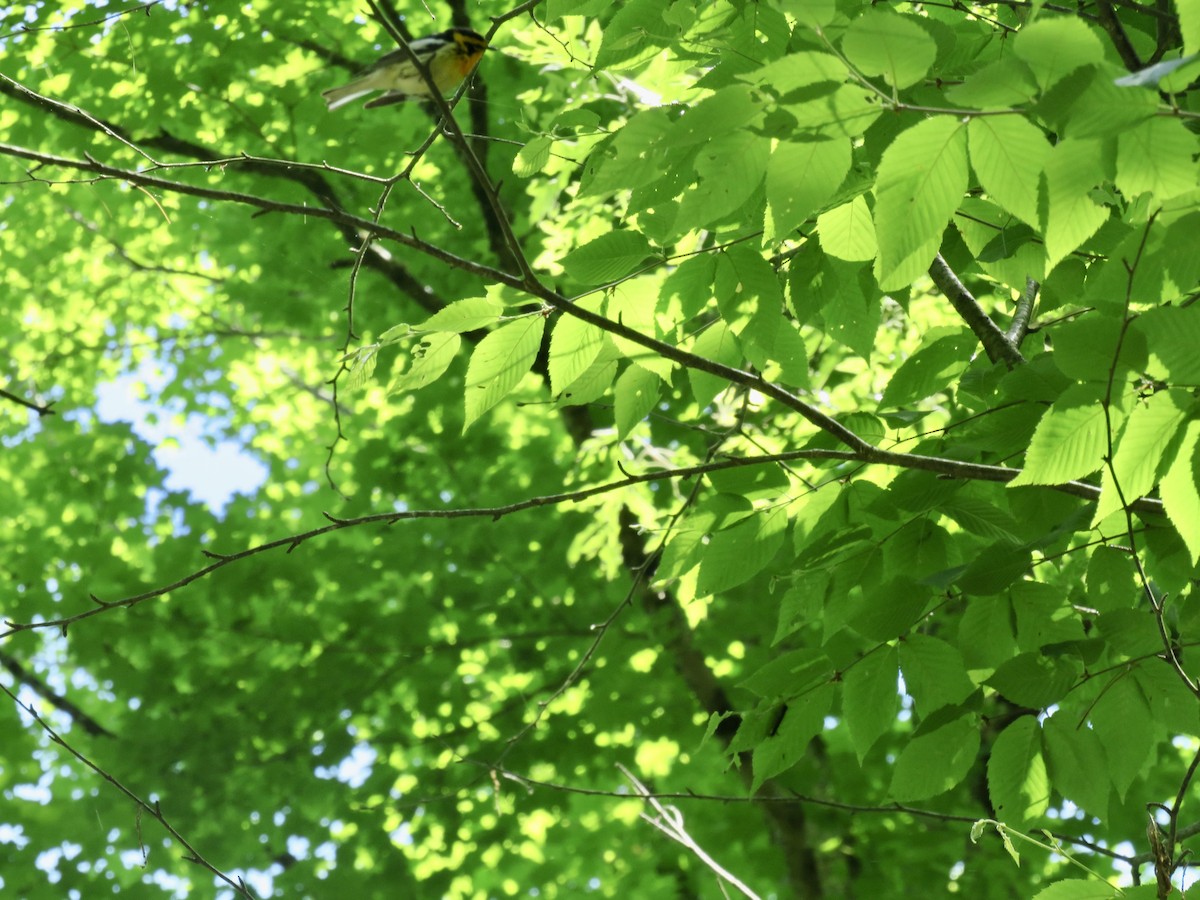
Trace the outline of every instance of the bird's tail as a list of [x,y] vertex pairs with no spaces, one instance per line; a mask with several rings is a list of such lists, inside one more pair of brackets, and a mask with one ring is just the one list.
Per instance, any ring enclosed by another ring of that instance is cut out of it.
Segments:
[[358,79],[343,86],[330,89],[322,92],[322,97],[326,102],[330,112],[340,107],[372,92],[375,88],[363,85],[366,79]]

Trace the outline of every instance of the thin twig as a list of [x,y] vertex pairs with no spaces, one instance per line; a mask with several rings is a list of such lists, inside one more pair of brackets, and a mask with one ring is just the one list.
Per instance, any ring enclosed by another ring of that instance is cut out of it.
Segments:
[[249,889],[240,876],[234,879],[203,857],[193,845],[166,819],[157,801],[152,805],[140,797],[76,748],[69,744],[41,717],[33,706],[23,704],[8,687],[0,683],[0,689],[34,720],[54,743],[60,746],[74,758],[113,786],[135,804],[140,813],[146,813],[160,823],[176,842],[187,851],[183,858],[201,866],[230,887],[235,893],[250,900],[257,900],[256,895]]

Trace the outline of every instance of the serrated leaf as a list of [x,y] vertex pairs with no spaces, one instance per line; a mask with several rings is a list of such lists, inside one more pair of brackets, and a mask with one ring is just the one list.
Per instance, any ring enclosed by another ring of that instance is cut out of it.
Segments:
[[1124,892],[1119,893],[1111,886],[1100,880],[1070,879],[1054,883],[1039,892],[1034,896],[1034,900],[1114,900],[1124,896]]
[[914,21],[914,17],[903,16],[877,7],[871,7],[854,17],[843,39],[843,52],[859,71],[868,76],[882,76],[893,86],[899,88],[910,87],[923,79],[937,56],[937,46],[927,31]]
[[1044,91],[1071,72],[1085,64],[1102,62],[1104,55],[1103,45],[1097,36],[1083,21],[1070,17],[1043,18],[1022,28],[1014,41],[1015,54],[1030,67],[1040,88]]
[[875,228],[865,197],[860,195],[847,203],[821,214],[817,220],[817,228],[820,244],[825,253],[835,258],[850,261],[868,261],[874,259],[878,250]]
[[422,323],[414,327],[414,331],[461,333],[476,330],[494,324],[503,312],[503,305],[497,300],[490,298],[469,298],[451,303]]
[[1003,541],[1014,545],[1020,542],[1017,533],[1019,526],[1015,519],[1007,512],[984,500],[968,496],[955,496],[944,502],[939,508],[940,513],[949,517],[966,531],[989,539]]
[[1107,772],[1122,800],[1148,760],[1156,742],[1155,727],[1149,707],[1136,682],[1127,672],[1117,673],[1102,692],[1090,715],[1092,725],[1109,761]]
[[424,336],[412,349],[412,361],[405,371],[396,374],[388,388],[389,395],[406,391],[417,390],[426,386],[436,380],[444,373],[456,356],[461,344],[461,337],[456,333],[443,332]]
[[1098,205],[1090,195],[1091,190],[1104,179],[1101,142],[1096,139],[1067,139],[1061,141],[1050,151],[1045,164],[1045,173],[1048,209],[1044,234],[1047,257],[1046,273],[1094,234],[1109,217],[1108,210]]
[[349,392],[362,388],[370,378],[377,365],[379,344],[371,344],[356,351],[353,355],[353,361],[348,372],[346,388]]
[[607,335],[602,339],[600,351],[590,365],[568,385],[555,401],[556,408],[592,403],[598,400],[606,394],[613,383],[621,356]]
[[[702,357],[734,367],[741,363],[741,352],[733,333],[725,322],[716,322],[700,335],[693,348],[693,352]],[[697,404],[702,407],[708,404],[721,391],[728,385],[727,381],[720,377],[698,369],[688,369],[688,375]]]
[[832,22],[836,14],[836,5],[835,0],[792,0],[784,4],[785,10],[796,18],[799,23],[808,27],[817,28],[827,25]]
[[537,135],[524,145],[515,157],[513,163],[513,173],[519,177],[527,178],[543,170],[549,161],[553,140],[547,136]]
[[1087,605],[1103,614],[1110,611],[1130,608],[1139,597],[1135,582],[1135,571],[1128,554],[1123,550],[1102,546],[1096,548],[1089,561],[1086,578],[1087,588]]
[[[561,395],[596,359],[604,342],[605,334],[600,328],[573,315],[563,314],[557,320],[551,335],[548,368],[552,393]],[[587,311],[597,312],[603,299],[594,297],[581,300],[578,305]]]
[[768,512],[758,513],[743,521],[712,536],[702,561],[696,588],[697,596],[704,596],[729,589],[747,581],[768,565],[781,547],[786,533],[787,518],[783,507],[778,507]]
[[773,150],[767,163],[766,180],[769,216],[765,239],[772,242],[787,238],[827,201],[834,197],[850,169],[851,161],[850,142],[843,137],[829,140],[808,142],[781,142]]
[[722,134],[709,140],[697,155],[694,165],[699,182],[684,194],[678,213],[679,219],[694,226],[707,225],[727,216],[740,208],[760,187],[766,174],[771,141],[749,130]]
[[843,713],[850,731],[851,740],[860,763],[877,740],[894,724],[899,705],[897,652],[894,647],[886,646],[865,656],[846,671],[843,680]]
[[1195,352],[1200,340],[1200,306],[1193,305],[1186,308],[1158,308],[1139,316],[1132,326],[1132,330],[1144,336],[1156,369],[1152,374],[1164,376],[1171,383],[1191,388],[1200,383],[1200,353]]
[[1189,422],[1175,457],[1162,480],[1161,490],[1167,515],[1187,546],[1193,563],[1200,561],[1200,419]]
[[469,361],[466,382],[464,431],[510,392],[531,368],[541,344],[546,320],[539,313],[522,317],[499,328],[489,334],[477,345]]
[[931,731],[915,737],[909,741],[897,760],[893,772],[890,794],[896,801],[905,802],[928,799],[953,788],[963,780],[974,763],[979,750],[980,740],[978,721],[974,715],[962,715]]
[[750,794],[755,793],[766,780],[775,777],[793,766],[806,755],[809,743],[822,730],[825,718],[831,706],[834,689],[833,684],[824,684],[800,697],[790,701],[774,735],[768,737],[755,747],[752,755],[754,776]]
[[1033,709],[1044,709],[1061,700],[1073,686],[1078,676],[1078,668],[1065,659],[1045,656],[1038,652],[1026,652],[1012,658],[1002,664],[986,682],[1010,702]]
[[1145,404],[1135,406],[1116,445],[1111,469],[1104,467],[1101,497],[1092,520],[1093,527],[1111,514],[1122,508],[1121,495],[1130,502],[1149,493],[1157,481],[1160,468],[1167,457],[1168,448],[1173,449],[1182,438],[1190,418],[1195,417],[1196,405],[1189,393],[1180,389],[1156,392]]
[[978,344],[978,339],[968,331],[943,337],[923,347],[902,363],[888,383],[879,402],[879,408],[901,407],[923,399],[936,392],[949,390],[949,386],[957,383],[960,375],[965,371]]
[[914,632],[899,644],[899,660],[903,674],[906,692],[913,698],[918,715],[924,717],[945,706],[958,704],[966,700],[977,689],[968,676],[960,651],[939,638]]
[[962,199],[968,183],[967,158],[967,132],[963,124],[950,118],[931,118],[923,121],[901,133],[885,151],[879,165],[875,188],[876,206],[874,219],[879,248],[877,272],[881,288],[889,290],[906,286],[925,272],[936,253],[945,227]]
[[1093,729],[1076,727],[1075,723],[1061,710],[1042,724],[1043,747],[1052,786],[1090,815],[1103,819],[1107,818],[1110,789],[1109,778],[1097,774],[1106,772],[1106,759]]
[[973,118],[968,127],[971,164],[982,185],[993,200],[1008,212],[1034,227],[1040,226],[1037,207],[1039,181],[1044,164],[1051,148],[1043,132],[1025,119],[1001,116]]
[[1192,190],[1198,185],[1195,158],[1197,151],[1197,136],[1186,128],[1181,121],[1154,117],[1122,130],[1118,136],[1116,186],[1131,200],[1143,192],[1151,192],[1158,203]]
[[635,364],[630,364],[616,382],[614,405],[618,440],[624,440],[632,430],[657,404],[659,394],[660,378]]
[[[1060,484],[1088,475],[1101,467],[1108,446],[1107,439],[1108,422],[1105,416],[1102,385],[1073,385],[1063,393],[1043,416],[1034,433],[1021,474],[1008,483],[1010,487],[1040,484],[1047,485]],[[1115,408],[1112,417],[1120,419]]]
[[668,0],[629,0],[619,7],[604,29],[600,47],[596,54],[595,67],[601,69],[616,67],[669,42],[678,36],[678,30],[666,25],[665,14],[668,7]]
[[617,280],[643,264],[651,253],[651,246],[642,234],[632,231],[615,231],[601,236],[570,252],[562,260],[563,267],[571,277],[585,284],[600,284]]
[[1050,786],[1041,747],[1041,734],[1035,716],[1022,716],[1005,728],[994,742],[987,767],[987,776],[989,795],[997,818],[1018,827],[1043,815],[1049,806]]

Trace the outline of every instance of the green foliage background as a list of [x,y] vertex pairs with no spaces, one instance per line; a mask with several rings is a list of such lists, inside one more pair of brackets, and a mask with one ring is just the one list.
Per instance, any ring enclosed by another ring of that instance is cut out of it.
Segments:
[[[33,2],[0,18],[0,341],[2,684],[12,697],[0,745],[0,887],[11,897],[210,895],[300,897],[721,896],[721,868],[761,896],[890,897],[913,891],[983,898],[1164,897],[1185,882],[1186,847],[1200,826],[1193,776],[1200,747],[1197,575],[1200,554],[1199,151],[1200,3],[870,3],[859,0],[471,2],[399,10],[407,36],[470,23],[493,44],[443,134],[438,103],[326,112],[319,94],[396,44],[360,3],[163,3],[124,7]],[[269,471],[263,486],[217,509],[169,485],[164,459],[133,427],[98,415],[100,389],[132,373],[169,427],[202,416],[209,441],[233,440]]]

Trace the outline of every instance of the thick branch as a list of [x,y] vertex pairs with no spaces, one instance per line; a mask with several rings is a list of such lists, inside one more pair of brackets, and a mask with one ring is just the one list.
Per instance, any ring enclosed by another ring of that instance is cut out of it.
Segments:
[[1138,55],[1114,10],[1111,0],[1097,0],[1096,7],[1099,22],[1101,26],[1109,36],[1122,61],[1130,72],[1135,72],[1143,68],[1145,64]]
[[950,301],[963,320],[977,336],[992,363],[1003,361],[1010,367],[1026,362],[1021,353],[984,311],[977,301],[960,281],[942,256],[938,254],[928,272],[935,284]]

